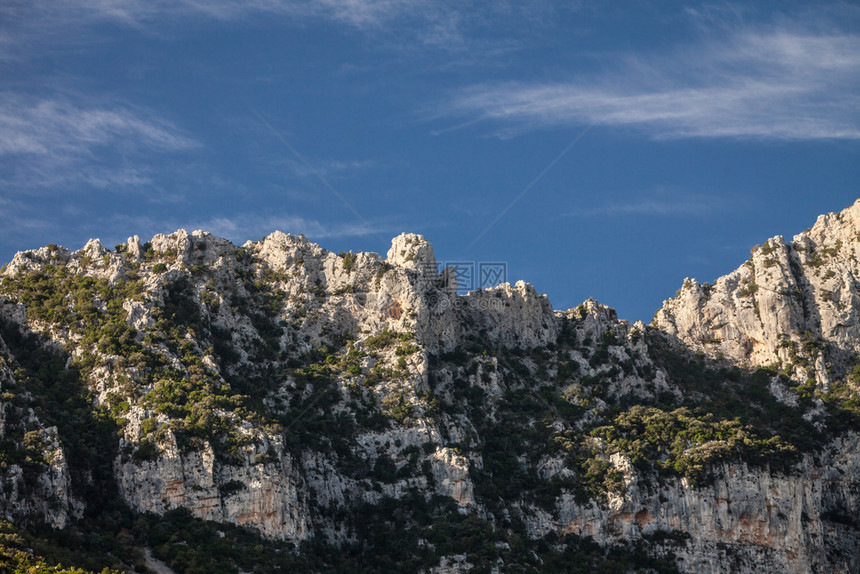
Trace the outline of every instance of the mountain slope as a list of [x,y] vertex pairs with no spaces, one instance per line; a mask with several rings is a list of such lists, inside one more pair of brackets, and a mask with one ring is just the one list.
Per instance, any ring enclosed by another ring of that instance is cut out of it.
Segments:
[[[651,569],[657,571],[742,572],[765,567],[775,572],[854,572],[860,559],[858,422],[852,352],[860,340],[830,315],[853,316],[854,208],[823,218],[791,248],[770,240],[744,268],[706,288],[691,280],[658,313],[652,327],[618,320],[614,311],[591,300],[561,313],[525,282],[458,296],[455,275],[437,271],[431,245],[418,235],[395,237],[385,260],[373,253],[329,253],[304,238],[278,233],[240,247],[203,232],[158,235],[145,244],[134,238],[110,251],[94,240],[75,253],[54,245],[16,255],[0,281],[0,381],[3,401],[0,452],[0,512],[35,540],[44,553],[88,566],[145,570],[147,548],[178,571],[346,571],[565,571]],[[88,554],[69,550],[73,536],[100,540]]]

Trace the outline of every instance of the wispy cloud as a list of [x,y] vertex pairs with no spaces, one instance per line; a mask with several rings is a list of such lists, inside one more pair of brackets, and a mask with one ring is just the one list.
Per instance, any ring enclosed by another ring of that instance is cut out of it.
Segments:
[[431,46],[450,51],[466,51],[478,48],[482,51],[497,51],[500,45],[510,47],[510,38],[488,42],[477,30],[490,28],[493,22],[514,17],[522,28],[552,24],[554,13],[576,9],[577,3],[569,3],[562,7],[549,0],[534,0],[518,5],[505,2],[489,3],[478,0],[141,0],[31,0],[0,4],[0,20],[5,23],[5,31],[0,29],[0,61],[26,58],[35,47],[97,42],[92,33],[93,25],[110,24],[159,34],[180,23],[239,22],[266,19],[301,25],[316,21],[329,22],[376,36],[379,46]]
[[310,160],[308,165],[289,158],[280,158],[272,161],[273,168],[288,178],[303,179],[308,179],[320,176],[330,179],[364,171],[378,167],[378,162],[370,160]]
[[714,40],[676,52],[649,56],[611,55],[605,68],[616,71],[562,82],[514,82],[477,84],[460,90],[438,107],[436,118],[455,118],[459,121],[485,120],[511,133],[558,126],[595,125],[638,129],[655,138],[762,138],[786,140],[832,139],[860,139],[860,35],[837,33],[824,34],[772,29],[736,31],[728,40]]
[[192,0],[90,0],[86,1],[72,0],[56,10],[75,10],[81,18],[106,20],[133,25],[143,25],[162,17],[201,16],[224,21],[233,21],[258,15],[298,18],[309,18],[313,17],[335,19],[356,27],[367,27],[380,25],[386,21],[407,14],[423,14],[428,11],[420,0],[211,0],[204,1]]
[[52,187],[63,183],[78,182],[101,188],[113,186],[137,186],[151,183],[147,163],[143,158],[149,154],[187,150],[197,146],[196,142],[171,123],[151,113],[121,105],[88,105],[81,102],[82,98],[60,97],[32,98],[20,93],[4,92],[0,94],[0,158],[5,158],[0,167],[0,184],[22,188]]
[[0,154],[46,154],[79,152],[81,148],[90,149],[97,146],[128,142],[127,145],[144,146],[156,149],[175,150],[193,146],[195,142],[180,134],[176,128],[163,120],[153,117],[145,117],[140,113],[116,105],[109,108],[86,107],[67,100],[45,99],[34,101],[20,94],[2,93],[0,100]]
[[276,230],[282,231],[286,233],[303,234],[313,239],[317,239],[366,236],[389,231],[389,227],[371,223],[353,222],[347,223],[326,223],[316,220],[288,214],[264,216],[247,214],[228,217],[214,217],[200,222],[193,227],[207,230],[216,235],[232,238],[238,238],[253,239],[262,237]]
[[690,193],[668,192],[662,191],[641,196],[632,200],[626,197],[618,202],[607,202],[602,205],[577,208],[572,211],[562,214],[561,217],[589,217],[640,216],[695,217],[710,215],[724,209],[729,201],[725,199],[698,193]]
[[[70,248],[76,248],[92,237],[100,237],[106,245],[114,245],[135,234],[147,238],[159,233],[167,234],[180,229],[192,230],[201,229],[240,245],[248,240],[257,240],[277,230],[298,235],[303,234],[313,241],[351,237],[364,237],[380,234],[392,236],[400,229],[396,225],[377,222],[327,222],[288,213],[274,213],[266,215],[241,213],[229,216],[183,217],[168,215],[113,213],[97,217],[71,203],[62,209],[42,214],[35,205],[0,198],[0,249],[8,259],[18,249],[35,248],[50,242],[58,242]],[[17,246],[11,252],[7,251],[12,244]]]
[[241,213],[230,216],[219,216],[196,218],[159,217],[150,215],[131,215],[119,214],[94,223],[87,229],[80,230],[79,234],[98,232],[112,241],[123,241],[128,235],[137,234],[143,237],[150,237],[158,233],[170,233],[178,229],[194,230],[201,229],[240,245],[249,240],[258,240],[277,230],[287,233],[302,234],[315,241],[348,237],[365,237],[380,233],[389,234],[393,233],[397,227],[380,223],[342,222],[326,222],[289,213],[276,213],[265,215],[250,213]]
[[10,198],[0,197],[0,238],[11,236],[25,232],[31,232],[46,231],[51,227],[49,222],[43,217],[39,217],[31,207],[19,201]]

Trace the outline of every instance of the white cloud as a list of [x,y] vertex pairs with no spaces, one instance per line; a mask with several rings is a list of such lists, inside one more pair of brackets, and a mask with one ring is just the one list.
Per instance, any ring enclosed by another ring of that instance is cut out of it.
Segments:
[[303,234],[313,241],[333,238],[352,237],[361,237],[392,232],[394,228],[390,226],[357,222],[348,222],[330,223],[287,213],[264,215],[245,213],[227,217],[221,216],[194,218],[155,217],[148,215],[131,216],[127,215],[117,215],[87,225],[107,237],[113,237],[117,242],[132,234],[137,234],[143,237],[150,237],[158,233],[170,233],[178,229],[194,230],[201,229],[219,237],[224,237],[237,244],[241,244],[248,240],[258,240],[277,230],[298,235]]
[[76,153],[83,153],[95,147],[115,144],[171,151],[192,147],[195,142],[179,133],[178,129],[166,121],[118,106],[104,107],[85,106],[68,100],[47,98],[34,101],[24,95],[11,93],[0,93],[0,155],[11,154],[33,154],[48,155]]
[[603,217],[632,215],[682,217],[694,217],[708,215],[725,208],[726,204],[734,200],[695,193],[659,192],[631,200],[625,197],[623,201],[616,202],[594,207],[582,207],[562,215],[562,217]]
[[571,125],[598,125],[639,129],[656,138],[719,137],[795,140],[830,138],[839,139],[860,139],[860,36],[844,34],[810,34],[784,30],[757,32],[749,30],[733,34],[729,40],[709,42],[697,47],[665,55],[645,57],[613,56],[605,68],[618,71],[556,83],[511,82],[475,85],[459,91],[439,108],[437,117],[453,117],[496,122],[511,132]]
[[17,187],[49,187],[68,182],[83,182],[97,187],[146,185],[150,182],[145,156],[154,153],[175,152],[192,148],[198,145],[171,123],[150,113],[119,105],[88,105],[70,97],[31,98],[19,93],[0,92],[0,158],[6,157],[0,167],[0,183]]
[[373,26],[403,14],[425,12],[422,8],[426,3],[416,0],[152,0],[148,1],[134,0],[91,0],[79,1],[66,2],[62,10],[75,10],[81,18],[106,20],[139,26],[161,17],[175,17],[202,16],[224,21],[231,21],[256,15],[279,16],[294,18],[323,17],[338,20],[357,27]]
[[51,228],[50,222],[43,217],[39,217],[33,213],[34,210],[29,206],[19,201],[6,197],[0,197],[0,237],[14,236],[23,232],[40,231],[45,231]]
[[33,0],[29,2],[12,2],[0,7],[0,15],[20,31],[40,32],[56,30],[67,33],[73,28],[95,23],[110,23],[141,28],[178,19],[186,20],[203,18],[218,21],[235,21],[257,17],[276,18],[297,21],[312,19],[333,20],[360,29],[376,28],[396,19],[435,21],[442,19],[440,14],[452,11],[454,5],[420,0],[69,0],[62,2],[51,0]]
[[271,233],[276,230],[280,230],[286,233],[303,234],[313,239],[366,236],[379,233],[384,230],[374,225],[360,222],[331,224],[288,214],[279,215],[261,216],[249,214],[230,217],[213,217],[200,222],[195,228],[205,229],[216,235],[233,238],[257,239]]
[[548,0],[532,0],[521,5],[482,2],[477,0],[122,0],[40,0],[12,1],[0,4],[0,20],[6,25],[0,32],[0,61],[25,60],[46,47],[94,43],[99,41],[94,29],[96,25],[109,24],[143,30],[151,34],[169,34],[171,29],[184,31],[188,23],[235,22],[263,20],[302,25],[316,21],[329,22],[374,35],[378,46],[395,46],[400,49],[430,46],[456,52],[497,51],[500,45],[510,49],[510,37],[489,42],[476,31],[491,28],[493,22],[516,18],[520,27],[552,25],[554,13],[578,9],[576,2],[560,6]]
[[0,197],[0,238],[20,246],[23,238],[27,249],[58,241],[68,247],[84,244],[89,237],[101,237],[108,246],[124,241],[128,236],[136,234],[145,239],[159,233],[169,234],[179,229],[193,230],[201,229],[240,245],[249,240],[258,240],[277,230],[298,235],[303,234],[313,241],[347,237],[362,237],[377,235],[385,241],[396,233],[397,226],[373,223],[349,222],[326,222],[287,213],[264,215],[245,213],[230,216],[176,217],[166,213],[163,217],[146,214],[113,213],[95,218],[91,212],[71,204],[45,214],[36,206]]
[[276,170],[286,176],[298,179],[306,179],[322,177],[326,180],[378,167],[378,163],[371,160],[314,160],[306,165],[299,161],[289,158],[280,158],[271,162]]

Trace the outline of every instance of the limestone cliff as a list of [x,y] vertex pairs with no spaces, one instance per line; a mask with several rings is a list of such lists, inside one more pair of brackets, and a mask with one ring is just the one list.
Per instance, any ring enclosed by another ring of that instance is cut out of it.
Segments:
[[832,379],[843,377],[857,362],[860,343],[860,201],[840,212],[822,215],[811,228],[787,242],[779,235],[752,249],[752,257],[737,270],[716,280],[712,285],[699,283],[694,279],[686,279],[676,297],[665,302],[655,316],[654,326],[678,337],[690,347],[745,364],[760,366],[773,365],[794,377],[812,378],[825,387]]
[[[201,231],[157,235],[146,243],[135,237],[109,251],[95,239],[75,253],[55,245],[18,254],[2,273],[0,288],[0,383],[4,405],[0,412],[0,512],[20,525],[42,520],[60,529],[86,515],[90,529],[109,508],[120,506],[142,514],[126,528],[175,567],[189,551],[201,558],[215,551],[178,530],[168,539],[164,529],[194,518],[247,528],[259,535],[254,560],[300,571],[365,568],[376,562],[404,571],[564,571],[572,567],[694,572],[854,572],[860,563],[860,463],[854,355],[859,347],[854,256],[860,213],[860,203],[840,214],[826,216],[788,245],[777,237],[755,249],[751,261],[709,287],[690,280],[658,313],[652,326],[619,320],[612,309],[591,300],[569,311],[555,311],[546,297],[524,282],[460,294],[452,271],[438,269],[432,246],[418,234],[396,236],[385,259],[373,253],[331,253],[303,238],[278,232],[240,247]],[[237,553],[221,564],[247,571]]]

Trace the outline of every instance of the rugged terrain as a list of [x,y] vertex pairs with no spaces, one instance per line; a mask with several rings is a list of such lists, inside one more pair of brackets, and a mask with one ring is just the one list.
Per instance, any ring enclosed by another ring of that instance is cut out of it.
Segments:
[[304,238],[277,232],[239,247],[202,231],[158,235],[143,244],[136,236],[110,251],[94,239],[75,253],[55,245],[17,254],[3,271],[0,286],[0,487],[0,561],[46,569],[46,564],[145,571],[168,567],[178,572],[294,571],[535,572],[621,571],[696,572],[856,572],[860,567],[860,406],[858,399],[860,336],[860,203],[824,217],[789,243],[777,236],[756,247],[744,266],[709,285],[688,279],[647,325],[619,320],[613,310],[592,300],[568,311],[554,311],[548,299],[523,282],[459,295],[452,270],[438,270],[431,245],[419,235],[398,235],[385,258],[372,253],[330,253]]

